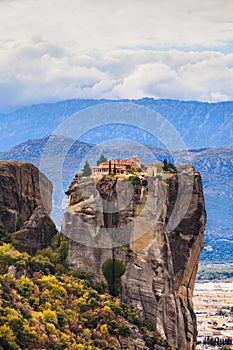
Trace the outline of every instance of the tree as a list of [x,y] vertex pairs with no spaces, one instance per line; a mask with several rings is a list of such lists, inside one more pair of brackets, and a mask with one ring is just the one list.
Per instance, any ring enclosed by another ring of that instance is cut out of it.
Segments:
[[22,217],[20,214],[17,218],[16,223],[16,231],[20,230],[23,225],[24,222]]
[[65,240],[65,239],[61,241],[60,246],[60,259],[61,263],[65,263],[67,261],[69,248],[68,240]]
[[117,172],[116,165],[117,164],[114,164],[114,167],[113,172],[115,176]]
[[129,181],[132,185],[139,185],[140,183],[140,178],[139,177],[135,175],[131,175],[131,177],[130,175],[128,179]]
[[103,263],[102,267],[102,271],[105,278],[108,284],[110,293],[114,296],[115,296],[119,295],[121,286],[121,277],[125,272],[126,268],[122,261],[118,259],[113,259],[109,258]]
[[157,172],[158,173],[162,173],[163,171],[163,167],[162,163],[158,162],[155,163],[155,164]]
[[111,173],[111,160],[109,160],[109,176]]
[[4,225],[0,222],[0,242],[3,243],[10,243],[12,242],[12,238],[10,233],[9,233]]
[[164,163],[163,161],[164,164],[163,169],[164,171],[168,171],[168,164],[167,159],[164,159]]
[[82,176],[90,176],[91,174],[91,169],[89,164],[87,160],[86,161],[83,169]]
[[102,154],[99,159],[98,159],[96,164],[98,165],[104,162],[107,162],[107,158]]
[[167,159],[164,159],[164,163],[163,168],[164,171],[177,171],[177,169],[174,164],[167,161]]

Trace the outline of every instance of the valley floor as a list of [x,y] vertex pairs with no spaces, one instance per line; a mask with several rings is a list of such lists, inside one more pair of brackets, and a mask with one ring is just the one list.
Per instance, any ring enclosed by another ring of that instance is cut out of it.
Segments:
[[[198,341],[197,349],[203,350],[206,349],[213,349],[217,350],[223,348],[217,343],[226,345],[230,349],[233,342],[233,279],[226,281],[196,282],[193,299],[194,308],[197,317]],[[213,343],[211,344],[206,344],[204,343]],[[215,347],[213,345],[215,341]]]

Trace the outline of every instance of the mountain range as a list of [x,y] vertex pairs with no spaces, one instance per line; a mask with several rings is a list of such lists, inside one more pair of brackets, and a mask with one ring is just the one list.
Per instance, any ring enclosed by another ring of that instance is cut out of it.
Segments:
[[[137,100],[89,100],[79,99],[67,100],[55,103],[47,103],[29,106],[20,109],[7,114],[0,114],[1,121],[0,132],[1,144],[0,151],[3,151],[27,140],[41,138],[52,134],[55,129],[71,115],[82,110],[96,105],[110,103],[125,102],[147,107],[159,113],[169,121],[176,129],[181,137],[182,137],[187,148],[200,148],[229,147],[233,147],[233,101],[222,102],[218,103],[206,103],[194,101],[182,101],[161,99],[155,100],[152,98],[144,98]],[[98,132],[89,133],[80,140],[82,141],[96,143],[103,142],[103,137],[109,139],[118,136],[123,137],[125,135],[138,142],[159,146],[160,144],[155,142],[152,136],[139,131],[135,132],[135,128],[131,127],[121,126],[106,129],[103,125]]]
[[[133,154],[139,154],[143,162],[163,161],[164,157],[173,162],[175,157],[185,162],[191,162],[201,174],[203,182],[207,212],[207,227],[205,235],[206,245],[202,255],[202,262],[232,262],[231,252],[233,247],[233,221],[232,217],[233,207],[233,175],[233,101],[214,103],[204,103],[195,101],[155,100],[151,98],[144,98],[139,100],[91,100],[77,99],[27,106],[7,114],[1,114],[0,136],[1,140],[0,152],[0,159],[11,159],[29,161],[38,167],[48,140],[56,145],[53,150],[57,155],[62,154],[63,150],[67,143],[71,146],[64,161],[63,170],[63,186],[65,191],[74,174],[82,168],[85,156],[89,159],[90,164],[94,164],[99,154],[103,152],[109,158],[114,158],[116,153],[120,158],[128,158]],[[64,122],[72,115],[87,108],[97,105],[118,102],[125,102],[147,107],[159,113],[164,117],[174,126],[178,133],[182,137],[188,151],[174,150],[171,155],[163,144],[147,131],[128,125],[119,124],[101,125],[101,118],[99,127],[91,129],[78,140],[68,140],[63,136],[49,138],[56,128]],[[120,139],[132,140],[129,144],[114,143],[110,140]]]

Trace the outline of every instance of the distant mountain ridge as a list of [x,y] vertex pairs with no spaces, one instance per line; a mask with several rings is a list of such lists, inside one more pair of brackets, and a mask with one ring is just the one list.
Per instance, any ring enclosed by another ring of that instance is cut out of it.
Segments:
[[[98,104],[124,102],[136,104],[150,108],[158,112],[174,125],[180,135],[188,148],[232,147],[233,143],[233,101],[222,102],[218,103],[206,103],[194,101],[183,101],[163,99],[144,98],[137,100],[111,100],[77,99],[61,101],[56,103],[46,103],[34,105],[22,108],[8,114],[0,114],[1,123],[0,130],[0,135],[1,141],[0,152],[12,147],[29,139],[41,138],[52,134],[58,125],[63,122],[71,115],[81,110]],[[115,136],[113,127],[107,130],[102,126],[100,138],[95,134],[90,134],[88,138],[81,140],[86,142],[97,143],[101,141],[101,137],[107,135],[108,138]],[[118,130],[120,135],[127,135],[133,137],[136,142],[142,140],[142,135],[135,135],[135,130],[131,129],[125,131],[125,126]],[[146,137],[144,141],[148,144],[152,144],[150,138]]]

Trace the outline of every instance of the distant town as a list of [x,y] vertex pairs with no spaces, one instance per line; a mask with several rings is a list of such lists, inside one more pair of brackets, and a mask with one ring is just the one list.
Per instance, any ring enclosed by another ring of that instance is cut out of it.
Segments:
[[233,294],[232,296],[233,284],[232,280],[228,282],[217,281],[213,282],[208,282],[196,283],[193,298],[194,308],[197,318],[197,329],[198,333],[197,340],[197,350],[210,350],[229,349],[233,349]]

